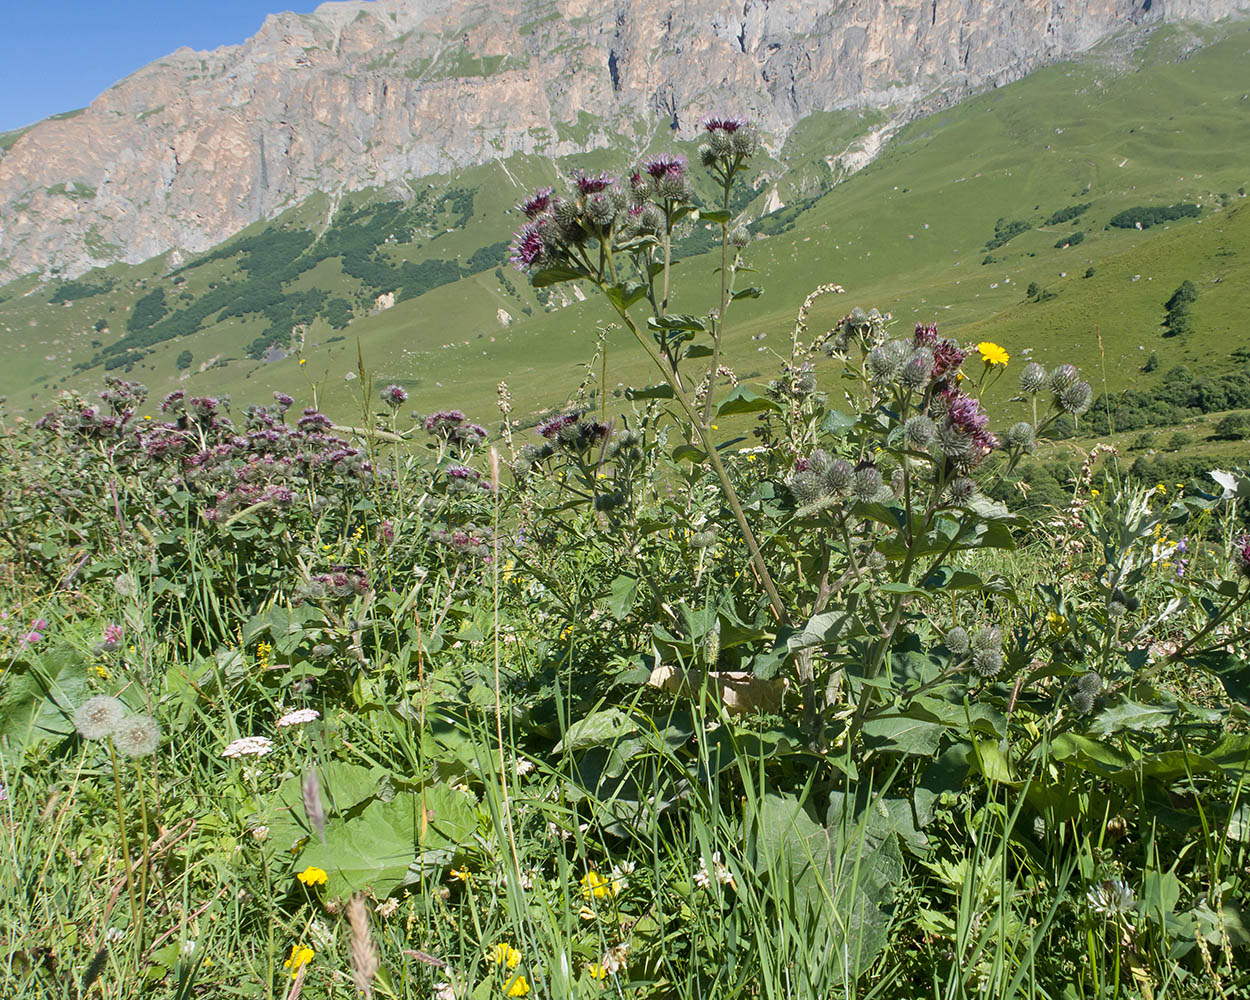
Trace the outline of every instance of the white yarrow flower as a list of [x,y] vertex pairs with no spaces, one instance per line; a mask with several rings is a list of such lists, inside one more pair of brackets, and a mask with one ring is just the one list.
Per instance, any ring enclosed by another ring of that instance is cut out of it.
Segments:
[[310,723],[320,718],[320,714],[317,710],[309,708],[303,708],[288,713],[280,718],[276,723],[277,727],[282,728]]
[[247,756],[263,756],[273,751],[274,745],[273,741],[266,737],[258,736],[250,736],[235,740],[222,751],[221,756],[227,758],[237,758]]

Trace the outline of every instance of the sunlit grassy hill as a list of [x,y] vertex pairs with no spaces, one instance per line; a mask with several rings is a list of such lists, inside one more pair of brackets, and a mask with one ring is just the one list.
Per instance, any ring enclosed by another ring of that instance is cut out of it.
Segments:
[[[1002,343],[1014,356],[1077,363],[1093,376],[1096,391],[1145,385],[1176,364],[1216,366],[1247,339],[1241,325],[1250,307],[1250,215],[1243,208],[1250,179],[1250,27],[1243,23],[1212,29],[1162,28],[1137,49],[1120,39],[1079,62],[1056,66],[903,127],[870,166],[814,198],[837,178],[832,158],[881,121],[851,113],[813,117],[768,161],[737,206],[751,214],[759,238],[746,253],[765,297],[735,306],[725,360],[743,377],[772,376],[798,305],[816,283],[839,282],[848,294],[824,299],[812,323],[825,325],[854,305],[890,310],[901,323],[936,320],[947,335]],[[62,389],[93,387],[108,369],[144,381],[156,396],[175,386],[252,401],[280,388],[307,400],[311,382],[324,405],[347,417],[355,408],[357,345],[376,380],[404,384],[421,411],[451,404],[488,417],[499,380],[508,379],[521,414],[556,403],[580,381],[607,310],[592,291],[563,286],[536,294],[504,258],[517,217],[509,208],[528,189],[575,167],[626,169],[632,157],[595,154],[569,163],[522,157],[412,184],[410,190],[315,198],[270,224],[259,224],[206,256],[176,262],[167,258],[90,274],[65,287],[26,279],[0,289],[0,327],[9,360],[0,377],[12,409],[38,412]],[[678,267],[678,309],[706,310],[719,253],[685,257]],[[639,354],[618,331],[609,334],[609,390],[653,381]],[[1186,279],[1198,289],[1184,334],[1166,337],[1164,303]],[[1113,217],[1177,205],[1199,206],[1196,217],[1181,216],[1139,229],[1110,226]],[[377,296],[394,292],[395,307],[375,312]],[[776,190],[786,207],[761,217]],[[707,245],[706,234],[695,232],[685,253]],[[133,313],[144,297],[155,322]],[[1158,375],[1139,372],[1153,352]]]

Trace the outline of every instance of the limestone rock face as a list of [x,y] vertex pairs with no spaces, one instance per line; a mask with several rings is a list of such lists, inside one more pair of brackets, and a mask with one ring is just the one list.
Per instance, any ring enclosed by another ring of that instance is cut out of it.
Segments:
[[611,129],[644,138],[658,128],[690,137],[706,112],[752,117],[775,144],[811,111],[873,106],[905,112],[1019,78],[1039,66],[1079,53],[1124,27],[1167,20],[1213,21],[1250,13],[1250,0],[819,0],[493,0],[349,0],[322,4],[313,14],[274,14],[247,43],[203,53],[182,49],[140,70],[103,93],[81,114],[40,122],[0,155],[0,282],[33,272],[73,275],[119,259],[133,264],[168,250],[197,253],[313,194],[387,185],[520,152],[562,155],[606,143]]

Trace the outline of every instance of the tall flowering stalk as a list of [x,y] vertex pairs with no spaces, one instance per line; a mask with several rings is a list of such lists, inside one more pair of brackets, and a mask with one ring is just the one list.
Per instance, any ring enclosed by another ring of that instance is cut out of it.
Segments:
[[[714,472],[744,540],[775,617],[784,621],[786,610],[732,482],[712,439],[712,385],[717,374],[726,314],[734,299],[758,295],[756,288],[733,292],[730,250],[738,251],[749,239],[744,229],[732,229],[729,204],[732,186],[758,148],[756,132],[744,122],[733,118],[704,119],[705,141],[699,150],[700,159],[721,185],[721,209],[699,209],[694,204],[685,159],[671,154],[647,158],[624,186],[608,173],[574,175],[567,197],[557,197],[550,188],[543,188],[517,206],[527,220],[514,237],[511,260],[538,287],[584,279],[598,287],[662,375]],[[721,291],[717,313],[707,318],[668,313],[673,228],[688,217],[720,224],[722,239]],[[697,386],[683,379],[681,361],[709,354],[706,348],[691,343],[699,333],[711,335],[710,363],[703,379],[708,388],[701,408],[696,401]],[[652,313],[641,326],[629,310],[645,299]]]

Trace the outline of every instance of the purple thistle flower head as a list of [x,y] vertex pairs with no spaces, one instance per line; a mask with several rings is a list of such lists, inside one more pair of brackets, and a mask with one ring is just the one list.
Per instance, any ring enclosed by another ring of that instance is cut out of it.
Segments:
[[591,176],[580,170],[573,180],[580,194],[589,195],[603,192],[613,185],[615,179],[604,171],[597,176]]
[[708,116],[701,119],[701,124],[708,133],[722,131],[728,134],[733,134],[746,125],[745,121],[732,117],[718,117]]
[[536,429],[539,434],[545,438],[551,439],[557,436],[561,430],[576,423],[580,415],[575,413],[557,415],[539,424]]
[[467,480],[479,478],[479,474],[473,470],[463,465],[454,465],[447,468],[446,472],[449,478],[460,480]]
[[918,348],[920,347],[935,348],[938,342],[938,329],[936,324],[917,324],[915,328],[913,342],[914,346]]
[[280,391],[276,391],[273,395],[278,407],[280,413],[285,413],[294,403],[294,399],[289,395]]
[[539,188],[535,193],[518,204],[517,208],[525,214],[529,220],[533,220],[546,213],[550,210],[553,204],[552,194],[554,190],[550,187]]
[[665,177],[671,177],[680,178],[684,176],[687,162],[683,156],[671,154],[661,154],[656,156],[645,159],[642,165],[647,174],[657,181]]
[[464,422],[466,418],[463,412],[456,410],[439,411],[427,417],[424,425],[427,432],[432,433],[447,433]]
[[1239,572],[1244,576],[1250,576],[1250,536],[1243,535],[1234,541],[1234,546],[1232,554],[1233,560]]
[[543,233],[547,220],[540,218],[523,226],[514,236],[510,260],[518,270],[525,271],[533,267],[543,255],[545,248]]
[[959,368],[967,356],[960,348],[954,340],[944,339],[932,346],[934,357],[934,364],[932,372],[932,377],[935,381],[943,378]]
[[384,400],[391,406],[398,407],[407,401],[409,397],[407,391],[397,384],[392,384],[387,386],[383,393]]

